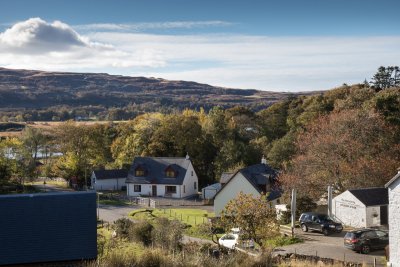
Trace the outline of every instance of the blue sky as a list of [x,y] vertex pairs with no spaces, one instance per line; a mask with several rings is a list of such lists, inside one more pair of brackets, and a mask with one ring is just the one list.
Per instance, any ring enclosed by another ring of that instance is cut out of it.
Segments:
[[65,71],[106,72],[112,74],[157,77],[178,80],[190,80],[219,86],[279,91],[325,90],[346,83],[356,83],[370,78],[380,65],[399,65],[400,59],[400,0],[342,0],[240,1],[178,0],[88,1],[11,0],[0,2],[0,67]]

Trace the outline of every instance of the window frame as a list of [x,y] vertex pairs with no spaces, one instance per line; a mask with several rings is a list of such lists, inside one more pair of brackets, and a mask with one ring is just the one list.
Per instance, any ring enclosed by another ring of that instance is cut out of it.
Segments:
[[[134,192],[142,192],[141,189],[141,185],[139,185],[135,184],[134,187]],[[138,188],[139,190],[140,191],[137,190]]]
[[[170,186],[165,186],[165,193],[168,194],[176,194],[177,192],[177,186],[172,186],[168,185]],[[172,190],[170,189],[174,188],[174,190]]]

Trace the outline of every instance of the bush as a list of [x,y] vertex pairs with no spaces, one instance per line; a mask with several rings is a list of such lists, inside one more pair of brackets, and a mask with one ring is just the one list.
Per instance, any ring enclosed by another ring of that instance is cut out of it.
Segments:
[[160,247],[170,250],[177,250],[180,246],[180,242],[183,236],[184,225],[180,221],[174,220],[169,220],[165,218],[157,218],[155,221],[154,228],[152,232],[152,237],[155,244]]
[[130,239],[137,242],[140,242],[146,246],[150,245],[152,242],[152,232],[154,227],[148,222],[146,221],[141,221],[139,222],[134,224],[130,229]]
[[133,222],[130,220],[126,218],[121,218],[116,221],[115,222],[117,237],[124,238],[129,238],[129,234],[133,225]]
[[146,252],[141,255],[140,260],[138,266],[143,267],[157,267],[161,266],[165,267],[174,266],[174,265],[171,259],[166,255],[164,253],[162,250],[146,250]]

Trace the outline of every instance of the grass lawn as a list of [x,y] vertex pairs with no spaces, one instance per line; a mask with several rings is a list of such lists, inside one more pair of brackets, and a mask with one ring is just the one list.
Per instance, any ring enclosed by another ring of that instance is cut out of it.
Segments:
[[176,219],[189,226],[191,226],[185,229],[185,234],[189,236],[194,237],[211,240],[211,236],[204,233],[201,228],[203,224],[208,222],[208,217],[215,217],[214,213],[207,212],[206,210],[196,209],[186,209],[141,209],[133,211],[129,214],[133,219],[138,220],[151,220],[158,217],[164,217],[170,219]]
[[126,206],[131,204],[129,203],[131,202],[117,199],[100,199],[99,203],[103,205],[121,206]]
[[208,217],[215,217],[214,213],[207,212],[206,210],[196,209],[186,209],[156,209],[152,210],[148,209],[141,209],[133,211],[130,215],[134,219],[145,219],[145,220],[157,217],[164,217],[170,219],[175,219],[180,221],[191,226],[202,224],[208,222]]

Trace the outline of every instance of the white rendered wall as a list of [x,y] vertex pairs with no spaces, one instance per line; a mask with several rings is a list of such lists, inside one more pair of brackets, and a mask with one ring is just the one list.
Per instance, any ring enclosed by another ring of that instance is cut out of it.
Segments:
[[389,193],[389,207],[388,211],[389,233],[389,241],[390,257],[389,261],[391,265],[390,266],[388,262],[388,266],[396,267],[400,267],[400,177],[388,187]]
[[235,199],[241,191],[245,194],[252,194],[256,197],[260,196],[260,193],[255,189],[253,185],[248,182],[248,181],[241,173],[237,173],[231,180],[230,182],[226,184],[216,196],[214,202],[214,211],[216,216],[219,216],[221,211],[223,210],[225,206],[231,199]]
[[367,222],[366,217],[366,208],[364,204],[360,201],[352,194],[348,191],[346,191],[332,199],[332,212],[335,217],[346,226],[350,226],[358,228],[366,227]]

